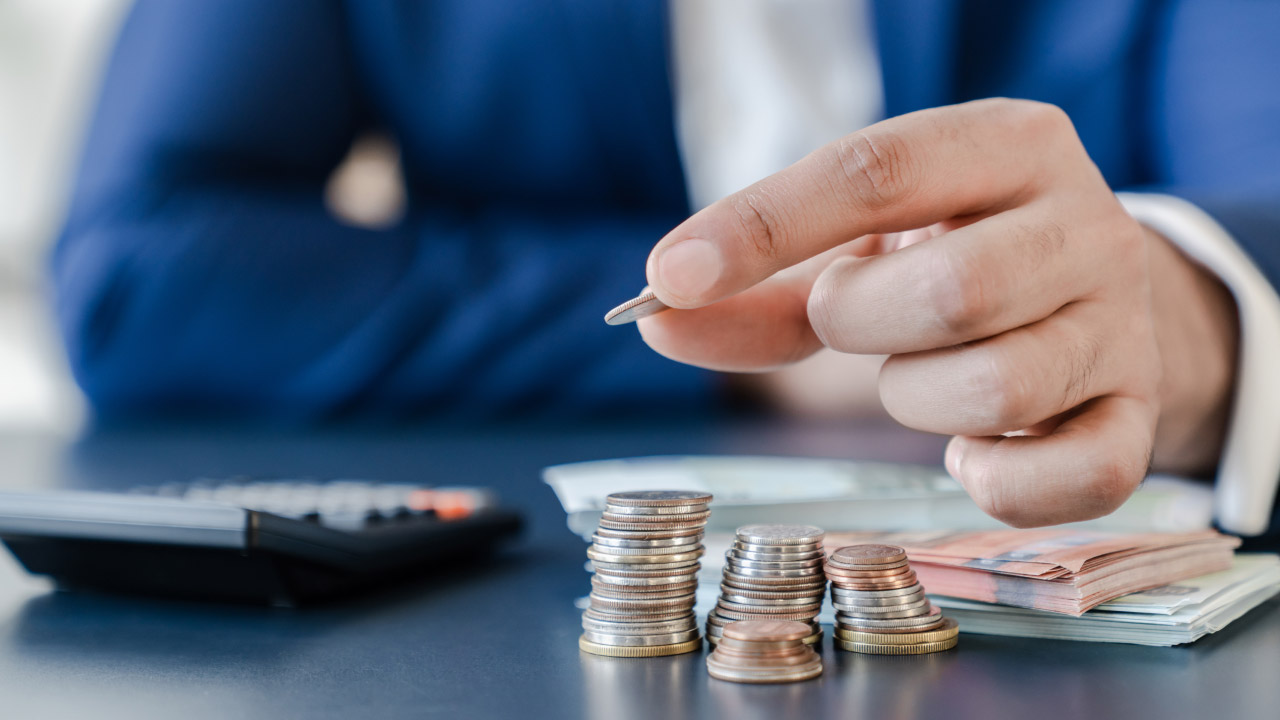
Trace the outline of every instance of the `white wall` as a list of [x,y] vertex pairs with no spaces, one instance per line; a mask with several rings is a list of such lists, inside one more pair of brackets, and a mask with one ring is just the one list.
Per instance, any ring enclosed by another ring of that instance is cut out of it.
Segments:
[[129,0],[0,0],[0,431],[29,430],[74,434],[84,416],[84,403],[69,378],[58,338],[52,327],[45,276],[46,256],[60,221],[83,129],[108,49]]

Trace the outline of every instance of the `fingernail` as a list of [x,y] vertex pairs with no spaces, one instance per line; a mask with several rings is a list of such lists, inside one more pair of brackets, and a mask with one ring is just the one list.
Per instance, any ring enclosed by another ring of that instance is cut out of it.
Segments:
[[709,241],[698,238],[691,238],[679,242],[663,250],[658,256],[656,266],[658,284],[669,293],[683,300],[697,300],[717,283],[723,268],[723,261],[715,245]]

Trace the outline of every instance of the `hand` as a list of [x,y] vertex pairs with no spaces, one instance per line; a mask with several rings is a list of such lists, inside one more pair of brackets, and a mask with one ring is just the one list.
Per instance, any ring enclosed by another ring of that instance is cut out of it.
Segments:
[[[1182,328],[1157,327],[1158,322],[1219,323],[1230,298],[1202,280],[1204,274],[1129,217],[1088,157],[1065,114],[1055,107],[1026,101],[986,100],[893,118],[823,147],[795,165],[702,210],[662,239],[648,258],[649,287],[673,310],[642,321],[639,330],[654,350],[679,361],[727,371],[764,370],[803,359],[824,346],[846,353],[890,355],[879,375],[881,400],[897,421],[920,430],[955,435],[946,452],[946,466],[987,513],[1014,526],[1035,526],[1087,519],[1110,513],[1132,493],[1148,471],[1159,422],[1186,428],[1220,428],[1231,383],[1235,319],[1225,310],[1230,328],[1208,339]],[[1180,286],[1153,291],[1169,303],[1194,304],[1193,311],[1153,306],[1152,261]],[[1184,366],[1208,368],[1198,377],[1181,377],[1179,388],[1161,382],[1170,353]],[[1180,407],[1183,418],[1161,418],[1165,403]]]

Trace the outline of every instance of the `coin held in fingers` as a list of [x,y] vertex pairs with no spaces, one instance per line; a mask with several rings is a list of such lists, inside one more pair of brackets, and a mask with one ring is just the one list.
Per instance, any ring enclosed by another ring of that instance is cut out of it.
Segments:
[[619,305],[606,313],[604,320],[609,325],[620,325],[632,323],[640,319],[651,316],[670,308],[659,300],[654,292],[646,291],[640,295]]

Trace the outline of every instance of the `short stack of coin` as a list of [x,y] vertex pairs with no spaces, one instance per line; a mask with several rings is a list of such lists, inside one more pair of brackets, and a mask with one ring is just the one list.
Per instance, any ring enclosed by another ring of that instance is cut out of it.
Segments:
[[754,620],[729,623],[723,628],[723,635],[706,661],[709,674],[716,679],[744,683],[780,683],[807,680],[821,675],[823,668],[821,658],[805,640],[811,633],[810,624],[796,621]]
[[905,551],[901,547],[868,544],[843,547],[832,553],[825,566],[836,614],[835,645],[840,649],[869,654],[904,655],[936,652],[956,647],[959,629],[954,620],[943,617],[938,609],[931,604],[908,561]]
[[811,629],[803,642],[811,644],[821,641],[822,630],[815,620],[825,596],[826,582],[822,564],[825,556],[823,545],[824,531],[814,525],[745,525],[737,530],[734,544],[727,552],[718,604],[708,615],[706,630],[708,641],[714,644],[719,641],[725,627],[734,622],[756,620],[797,621],[805,624]]
[[594,573],[589,607],[584,613],[580,648],[589,653],[617,657],[652,657],[684,653],[701,649],[701,639],[693,611],[704,529],[710,513],[711,494],[691,491],[645,491],[614,493],[606,498],[606,508],[587,553]]

